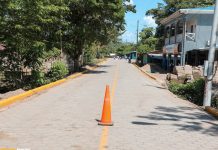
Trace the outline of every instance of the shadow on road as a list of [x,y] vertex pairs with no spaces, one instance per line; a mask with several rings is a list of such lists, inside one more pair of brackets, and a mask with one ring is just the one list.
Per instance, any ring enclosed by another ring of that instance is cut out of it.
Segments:
[[155,108],[155,111],[151,112],[149,115],[145,116],[137,116],[135,117],[143,119],[143,122],[138,122],[132,122],[132,124],[143,125],[147,125],[146,123],[144,124],[142,123],[145,122],[150,122],[152,121],[154,123],[148,123],[151,124],[160,125],[164,123],[170,126],[173,126],[178,128],[178,130],[181,130],[189,132],[200,132],[203,134],[205,134],[213,136],[218,136],[218,125],[214,118],[211,117],[203,112],[197,111],[197,109],[189,107],[166,107],[160,106]]
[[83,74],[98,74],[107,73],[107,71],[102,71],[92,70],[89,70]]
[[159,125],[155,123],[142,122],[137,121],[133,121],[132,124],[141,125]]
[[114,66],[112,65],[100,65],[99,68],[108,68]]
[[144,86],[157,88],[160,89],[167,89],[167,88],[159,86],[149,85],[150,84],[145,84]]

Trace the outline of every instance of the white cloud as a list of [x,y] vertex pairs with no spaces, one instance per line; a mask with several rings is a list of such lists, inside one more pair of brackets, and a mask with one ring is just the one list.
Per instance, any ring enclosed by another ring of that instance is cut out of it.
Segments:
[[152,16],[145,16],[144,19],[145,23],[147,27],[155,27],[153,28],[157,27],[157,23],[156,25],[154,18],[153,20]]
[[134,1],[132,0],[129,1],[131,2],[125,2],[126,5],[134,5]]

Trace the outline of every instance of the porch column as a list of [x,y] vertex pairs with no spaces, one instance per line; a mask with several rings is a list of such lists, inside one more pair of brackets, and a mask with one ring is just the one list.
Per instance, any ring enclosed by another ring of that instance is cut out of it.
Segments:
[[171,67],[170,63],[171,65],[171,61],[172,59],[171,54],[168,54],[167,63],[167,71],[170,71],[170,65]]
[[186,63],[186,52],[182,52],[181,59],[181,64],[183,67]]
[[182,48],[181,61],[181,65],[184,66],[185,65],[186,55],[185,45],[186,39],[186,29],[187,27],[186,22],[186,18],[183,18],[183,35]]
[[198,51],[196,49],[195,54],[195,66],[196,66],[200,65],[198,63]]
[[174,66],[177,66],[178,59],[178,55],[176,53],[174,56]]
[[163,70],[167,70],[167,55],[165,54],[163,54],[162,67],[163,68],[165,69]]
[[176,21],[175,24],[175,43],[177,43],[177,38],[178,26],[178,21]]

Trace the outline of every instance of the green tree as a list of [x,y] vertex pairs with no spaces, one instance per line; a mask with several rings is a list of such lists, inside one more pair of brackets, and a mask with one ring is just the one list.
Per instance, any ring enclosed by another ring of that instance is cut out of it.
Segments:
[[86,47],[90,47],[94,42],[98,42],[102,45],[108,44],[114,37],[117,37],[119,32],[124,31],[125,19],[124,21],[125,12],[135,7],[130,7],[125,4],[123,0],[116,0],[118,1],[110,0],[107,1],[103,0],[72,0],[69,5],[70,13],[68,19],[72,28],[70,37],[72,44],[71,48],[66,49],[68,53],[73,59],[75,62],[75,70],[78,70],[79,66],[80,59],[83,54]]
[[147,27],[149,28],[143,28],[141,32],[139,34],[140,39],[142,43],[147,39],[153,36],[154,34],[154,29],[151,27]]
[[129,53],[135,49],[135,45],[130,43],[121,43],[119,47],[117,49],[116,54],[120,56],[121,56],[125,55]]
[[157,40],[154,36],[154,32],[155,32],[154,28],[150,27],[146,27],[148,28],[143,28],[141,32],[139,34],[140,41],[139,42],[139,46],[137,48],[139,53],[146,53],[150,51],[155,50],[155,45],[156,47]]
[[[13,75],[7,75],[7,77],[14,86],[18,87],[22,86],[23,80],[24,80],[22,74],[24,68],[30,69],[33,71],[40,72],[43,61],[48,58],[60,57],[62,50],[75,62],[75,70],[77,70],[79,66],[79,61],[84,54],[96,57],[100,54],[106,53],[102,48],[110,42],[115,40],[125,28],[124,29],[125,19],[124,21],[125,12],[130,11],[135,11],[135,6],[127,4],[128,0],[79,0],[2,0],[0,7],[0,42],[6,45],[6,50],[0,53],[0,69]],[[97,46],[98,50],[93,52],[92,48]]]
[[0,58],[1,68],[12,75],[8,75],[9,81],[17,86],[21,86],[23,82],[22,70],[26,67],[35,70],[39,70],[45,55],[51,51],[56,50],[60,50],[60,28],[66,24],[65,22],[60,19],[63,14],[68,11],[67,7],[59,0],[52,1],[44,0],[30,0],[26,1],[20,0],[10,0],[6,1],[2,1],[1,6],[5,8],[0,10],[1,17],[0,18],[0,41],[6,45],[6,50],[0,53]]

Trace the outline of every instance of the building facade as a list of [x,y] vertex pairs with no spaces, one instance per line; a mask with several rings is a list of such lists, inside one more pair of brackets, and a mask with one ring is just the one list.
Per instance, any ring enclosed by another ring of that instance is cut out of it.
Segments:
[[[170,16],[162,20],[161,23],[165,29],[165,41],[163,49],[163,55],[164,59],[163,62],[166,66],[170,66],[170,64],[177,65],[184,65],[186,64],[194,66],[203,65],[205,60],[208,58],[208,53],[210,45],[210,40],[212,28],[214,12],[214,7],[213,6],[209,7],[201,8],[185,9],[181,9],[176,12]],[[218,51],[216,52],[216,60],[218,60]],[[217,50],[218,50],[218,39],[217,41]]]

